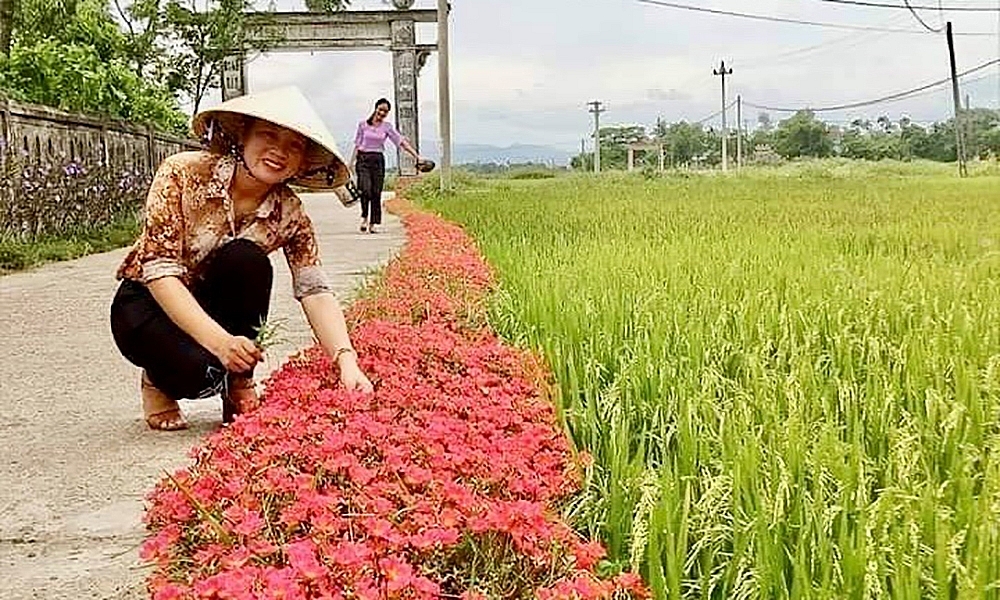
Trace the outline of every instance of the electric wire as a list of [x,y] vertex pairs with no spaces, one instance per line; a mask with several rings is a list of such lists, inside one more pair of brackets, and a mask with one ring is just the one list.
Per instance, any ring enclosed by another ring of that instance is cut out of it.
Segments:
[[[948,77],[919,87],[870,100],[825,107],[814,108],[810,107],[788,108],[770,106],[753,103],[744,100],[744,104],[763,110],[767,110],[775,112],[797,112],[805,108],[815,113],[822,112],[830,112],[864,107],[907,98],[917,94],[949,83],[952,79]],[[999,63],[1000,59],[994,59],[957,74],[960,77],[974,73]]]
[[[905,34],[927,35],[927,31],[912,29],[902,29],[813,21],[768,15],[746,13],[688,5],[662,0],[636,0],[641,3],[682,10],[748,19],[772,22],[859,31],[866,31]],[[985,36],[994,37],[996,33],[980,32],[956,32],[955,36]]]
[[[743,69],[755,69],[761,67],[769,67],[797,62],[810,59],[815,53],[835,47],[850,48],[865,43],[881,39],[890,34],[882,32],[851,32],[839,37],[807,46],[772,54],[751,57],[746,60],[741,60],[739,66]],[[899,15],[882,22],[877,26],[891,25],[908,18],[906,15]]]
[[[705,117],[691,123],[693,124],[703,124],[721,115],[723,111],[721,109]],[[734,100],[727,105],[724,109],[727,111],[734,107],[738,103]]]
[[[1000,8],[996,7],[974,6],[942,6],[940,1],[938,6],[913,5],[912,8],[916,10],[945,10],[955,12],[1000,12]],[[895,4],[863,0],[817,0],[823,2],[866,7],[896,9],[903,9],[908,7]]]
[[908,0],[903,0],[906,7],[915,19],[927,30],[932,33],[941,33],[943,30],[943,28],[933,28],[922,19],[917,11],[913,8]]

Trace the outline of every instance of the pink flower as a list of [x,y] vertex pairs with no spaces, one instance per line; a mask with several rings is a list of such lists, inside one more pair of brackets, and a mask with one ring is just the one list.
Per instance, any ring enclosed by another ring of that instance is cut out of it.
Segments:
[[186,588],[177,584],[172,583],[168,583],[155,592],[152,597],[153,600],[180,600],[185,597],[185,596],[189,590]]
[[396,558],[388,558],[380,561],[380,567],[385,578],[387,590],[393,593],[398,592],[410,586],[414,580],[414,573],[412,567],[407,563]]
[[[493,275],[471,240],[459,228],[430,215],[411,212],[404,217],[410,237],[406,247],[364,297],[353,304],[348,315],[361,366],[378,385],[374,396],[342,390],[334,362],[316,345],[290,359],[268,379],[262,405],[230,427],[210,435],[192,454],[194,464],[155,487],[145,521],[151,532],[141,553],[156,566],[148,585],[153,598],[284,599],[432,599],[442,594],[433,573],[461,572],[464,542],[496,544],[522,565],[539,598],[596,599],[618,592],[640,599],[646,592],[638,576],[628,574],[603,582],[591,572],[605,552],[598,542],[579,542],[568,526],[557,519],[553,507],[579,488],[579,466],[559,426],[553,408],[539,389],[549,378],[540,359],[506,346],[485,327],[485,298],[492,285]],[[483,600],[474,589],[462,598]],[[434,561],[425,575],[422,560]]]
[[606,552],[602,544],[596,541],[591,541],[578,544],[574,550],[574,555],[577,568],[588,571],[593,569],[601,559],[605,558]]
[[317,557],[316,546],[311,540],[307,539],[286,545],[285,551],[288,557],[290,565],[304,577],[311,580],[318,579],[325,575],[326,571],[325,567],[321,564]]

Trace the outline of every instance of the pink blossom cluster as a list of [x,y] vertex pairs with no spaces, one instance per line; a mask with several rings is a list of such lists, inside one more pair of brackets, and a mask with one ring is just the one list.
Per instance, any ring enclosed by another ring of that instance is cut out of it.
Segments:
[[291,359],[268,380],[262,406],[212,435],[193,451],[194,465],[165,478],[150,495],[146,521],[151,534],[142,547],[140,556],[155,566],[148,585],[154,600],[191,599],[327,599],[536,598],[543,600],[646,597],[647,592],[637,575],[627,572],[605,581],[594,572],[605,551],[599,543],[583,540],[558,518],[554,507],[578,489],[578,465],[543,393],[536,360],[503,344],[482,325],[483,301],[493,279],[474,245],[459,228],[430,215],[410,210],[404,215],[410,241],[366,297],[351,308],[352,338],[362,367],[377,386],[373,396],[339,388],[335,364],[316,346]]

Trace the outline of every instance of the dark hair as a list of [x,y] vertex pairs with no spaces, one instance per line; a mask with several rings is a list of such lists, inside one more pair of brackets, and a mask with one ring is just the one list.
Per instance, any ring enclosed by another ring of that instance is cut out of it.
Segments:
[[[389,100],[385,98],[379,98],[375,103],[375,109],[377,110],[380,105],[386,105],[388,109],[391,109],[391,104]],[[373,121],[375,115],[374,110],[372,114],[366,121],[368,125],[373,125]]]
[[209,121],[201,140],[204,146],[210,151],[217,154],[241,157],[243,149],[243,140],[246,133],[256,120],[255,118],[240,114],[228,113],[224,118],[212,117]]

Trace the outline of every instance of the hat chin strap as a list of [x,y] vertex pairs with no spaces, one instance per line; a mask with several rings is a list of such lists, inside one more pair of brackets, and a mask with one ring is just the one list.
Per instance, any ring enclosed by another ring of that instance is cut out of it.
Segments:
[[[243,145],[234,145],[233,148],[232,153],[243,167],[249,177],[261,183],[265,183],[255,176],[249,166],[245,158]],[[296,178],[297,176],[293,175],[280,182],[286,185]]]

